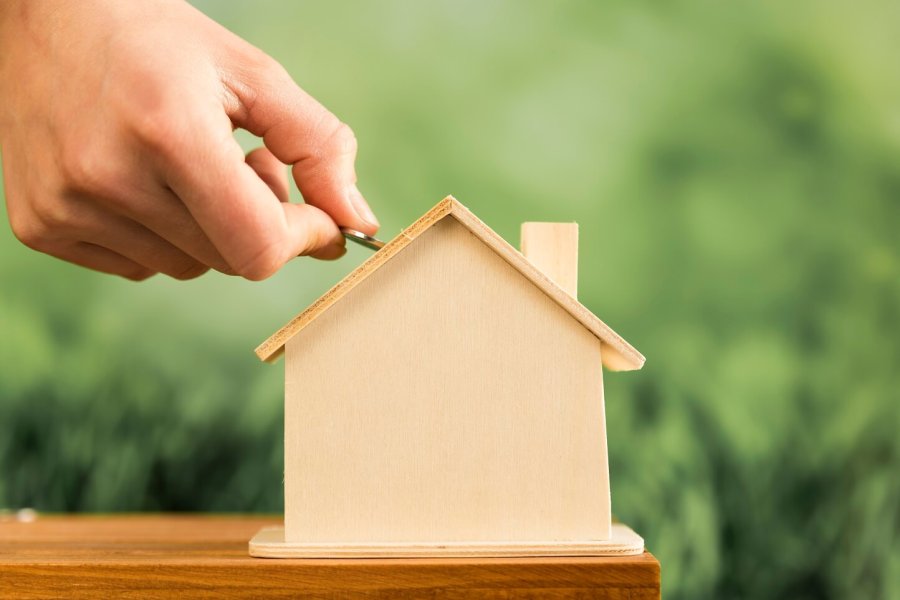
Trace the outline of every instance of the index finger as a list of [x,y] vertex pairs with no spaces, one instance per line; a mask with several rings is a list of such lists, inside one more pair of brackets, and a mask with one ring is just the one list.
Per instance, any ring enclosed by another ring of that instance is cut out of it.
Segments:
[[374,234],[380,225],[356,185],[355,161],[358,146],[353,131],[296,84],[285,70],[275,61],[259,51],[251,52],[253,68],[248,68],[239,74],[240,85],[231,82],[231,88],[237,97],[238,105],[230,107],[229,116],[235,124],[262,138],[267,148],[283,163],[291,165],[294,178],[306,202],[325,210],[338,224]]
[[272,275],[293,257],[308,254],[325,258],[335,258],[343,253],[343,238],[334,222],[326,213],[311,205],[282,203],[268,186],[245,161],[243,152],[231,132],[230,124],[223,116],[222,121],[217,122],[209,117],[194,119],[187,135],[177,132],[158,142],[157,154],[161,158],[167,183],[184,204],[216,248],[235,273],[252,280],[262,280]]

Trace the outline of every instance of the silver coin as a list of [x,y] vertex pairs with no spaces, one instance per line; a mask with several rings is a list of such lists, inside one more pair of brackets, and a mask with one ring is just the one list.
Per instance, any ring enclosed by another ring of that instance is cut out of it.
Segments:
[[345,227],[340,227],[340,230],[346,239],[376,251],[384,247],[385,242],[359,231]]

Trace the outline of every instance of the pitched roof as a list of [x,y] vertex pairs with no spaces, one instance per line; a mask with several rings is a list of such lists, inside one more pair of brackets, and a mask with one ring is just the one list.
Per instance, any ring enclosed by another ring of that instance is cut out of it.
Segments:
[[602,345],[601,355],[604,366],[612,370],[633,370],[642,368],[645,360],[640,353],[574,298],[561,288],[453,197],[449,195],[373,255],[302,312],[277,331],[255,350],[261,360],[272,362],[281,355],[287,341],[353,289],[358,284],[389,261],[426,230],[439,221],[449,216],[453,217],[509,264],[546,294],[601,341]]

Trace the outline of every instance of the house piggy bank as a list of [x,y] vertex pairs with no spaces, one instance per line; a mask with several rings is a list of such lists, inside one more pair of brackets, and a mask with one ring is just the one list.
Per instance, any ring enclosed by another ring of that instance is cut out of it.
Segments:
[[250,541],[250,554],[267,557],[608,555],[642,553],[644,541],[626,526],[612,523],[602,370],[639,370],[645,358],[576,300],[578,230],[575,224],[525,223],[521,254],[453,198],[448,196],[260,346],[256,353],[267,362],[285,354],[285,528],[266,528]]

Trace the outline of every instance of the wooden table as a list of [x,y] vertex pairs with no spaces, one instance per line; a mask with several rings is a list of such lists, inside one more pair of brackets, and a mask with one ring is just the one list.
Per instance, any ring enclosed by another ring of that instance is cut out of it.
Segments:
[[40,516],[33,522],[0,521],[0,598],[183,598],[378,598],[408,599],[519,598],[648,600],[659,598],[660,565],[652,555],[600,558],[283,560],[249,558],[246,543],[262,526],[278,524],[277,518],[239,516],[137,515],[129,516]]

